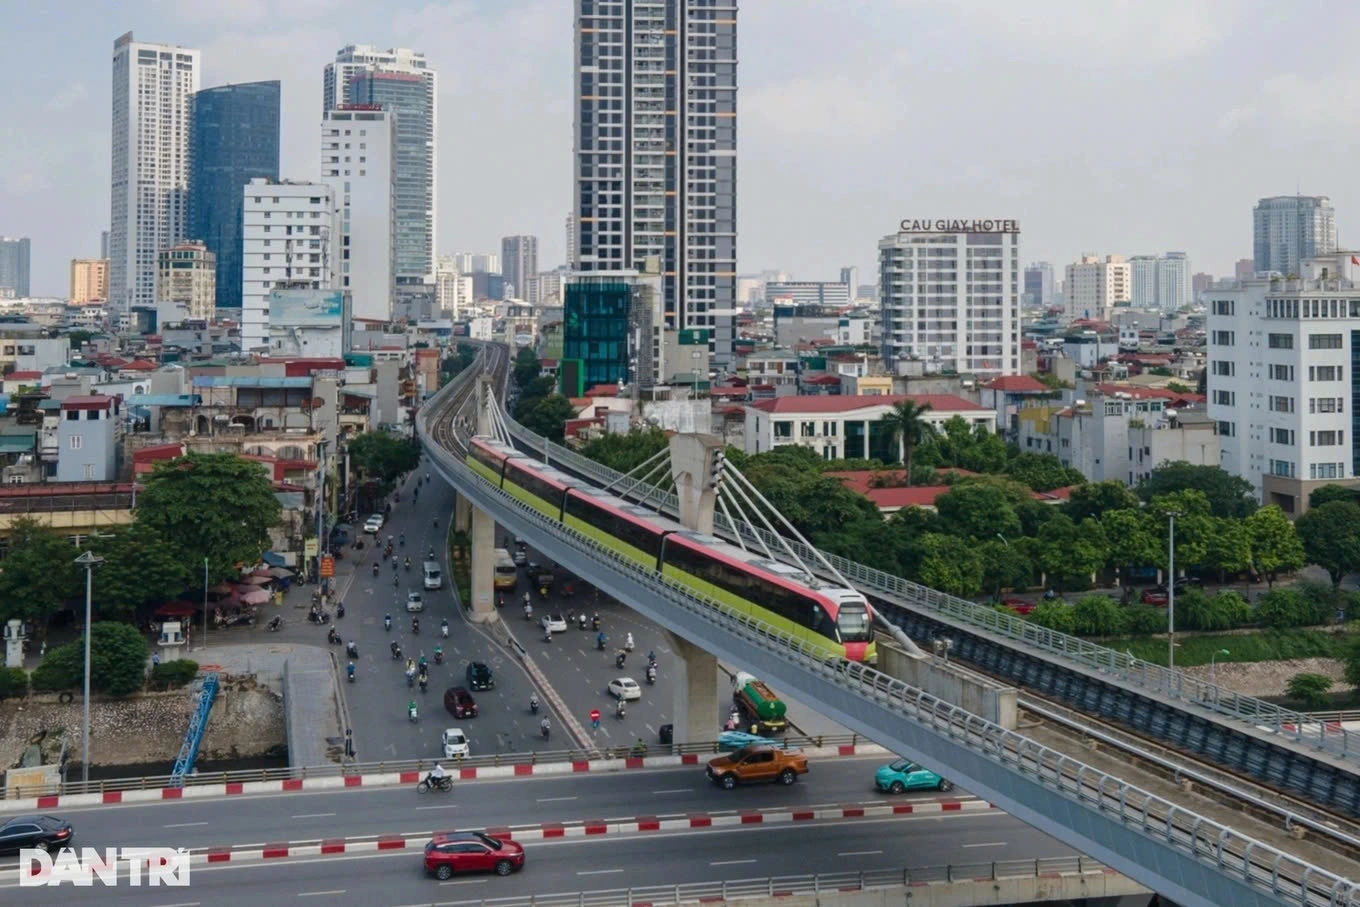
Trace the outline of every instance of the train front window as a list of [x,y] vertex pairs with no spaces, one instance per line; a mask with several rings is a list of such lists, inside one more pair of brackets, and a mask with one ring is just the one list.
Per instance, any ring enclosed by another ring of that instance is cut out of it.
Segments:
[[867,609],[862,604],[854,603],[842,603],[839,607],[839,612],[837,620],[837,627],[842,643],[861,642],[867,642],[872,640],[872,629]]

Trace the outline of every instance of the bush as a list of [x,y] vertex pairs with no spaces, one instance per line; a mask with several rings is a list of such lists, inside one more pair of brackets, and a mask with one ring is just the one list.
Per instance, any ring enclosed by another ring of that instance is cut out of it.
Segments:
[[1256,615],[1250,603],[1239,593],[1229,590],[1222,590],[1214,598],[1217,607],[1227,616],[1229,628],[1238,628],[1250,625],[1256,621]]
[[1333,684],[1332,679],[1322,674],[1310,673],[1305,672],[1294,675],[1288,680],[1286,691],[1289,697],[1301,702],[1308,708],[1319,708],[1329,703],[1329,698],[1328,694]]
[[199,666],[197,662],[189,659],[178,659],[156,665],[152,670],[149,682],[153,689],[164,690],[182,687],[192,682],[198,674]]
[[15,698],[21,698],[27,695],[29,691],[29,678],[27,673],[23,668],[0,668],[0,700]]
[[1104,595],[1087,595],[1078,600],[1072,608],[1072,617],[1076,634],[1087,636],[1110,636],[1125,632],[1127,622],[1124,611],[1116,601]]
[[1259,599],[1257,607],[1257,619],[1263,626],[1275,629],[1285,629],[1312,626],[1327,622],[1326,614],[1330,609],[1330,603],[1320,602],[1310,590],[1308,596],[1294,588],[1270,590]]
[[[150,651],[146,640],[134,626],[126,623],[105,621],[91,624],[91,688],[117,696],[126,696],[141,690],[145,680],[145,665]],[[84,640],[82,638],[49,651],[30,679],[34,690],[69,690],[81,685],[83,678]]]
[[1125,625],[1125,632],[1138,636],[1148,636],[1168,632],[1168,621],[1167,610],[1160,608],[1141,604],[1124,607]]
[[1028,620],[1037,625],[1060,632],[1070,634],[1074,633],[1075,627],[1075,621],[1073,615],[1073,609],[1062,602],[1054,602],[1046,601],[1037,604],[1028,616]]
[[31,688],[35,691],[57,691],[74,689],[81,685],[83,676],[83,650],[75,643],[50,649],[39,665],[32,673],[30,678]]
[[1215,631],[1230,629],[1232,625],[1227,616],[1208,595],[1199,589],[1190,589],[1176,596],[1176,630]]
[[1328,582],[1321,582],[1314,580],[1302,580],[1292,585],[1291,589],[1298,593],[1304,605],[1309,610],[1311,625],[1321,625],[1333,622],[1338,610],[1347,609],[1347,596],[1336,589]]

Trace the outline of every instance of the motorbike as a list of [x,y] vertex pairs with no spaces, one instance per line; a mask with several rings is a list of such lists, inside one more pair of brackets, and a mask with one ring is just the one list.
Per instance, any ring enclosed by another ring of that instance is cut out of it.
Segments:
[[384,623],[385,631],[390,632],[391,630],[392,620],[390,615],[386,615],[384,619]]
[[352,663],[347,666],[348,680],[351,684],[355,681],[356,671],[355,667]]
[[275,616],[268,622],[267,627],[270,632],[277,632],[283,627],[283,620],[281,616]]
[[391,654],[393,660],[400,660],[402,652],[399,642],[393,641],[390,646]]
[[617,653],[615,661],[616,667],[618,669],[624,668],[626,661],[626,653],[622,651]]
[[523,611],[525,620],[528,621],[532,620],[533,614],[533,609],[531,605],[525,604]]
[[436,647],[434,651],[435,665],[442,665],[443,661],[443,652],[442,647]]
[[406,673],[406,677],[408,685],[408,688],[413,688],[415,684],[415,675],[414,671],[408,670]]
[[623,700],[619,700],[616,709],[616,717],[623,720],[626,716],[626,708]]
[[334,645],[340,644],[341,638],[334,628],[331,628],[328,632],[327,638],[329,644]]
[[578,629],[582,631],[587,630],[588,624],[588,617],[583,613],[578,616]]
[[598,632],[600,629],[601,623],[600,618],[598,614],[592,616],[591,625],[592,630]]
[[349,658],[356,659],[359,657],[357,647],[357,643],[351,640],[347,645],[347,654]]
[[646,680],[649,685],[654,685],[656,680],[656,670],[655,666],[649,666],[646,673]]
[[530,713],[536,715],[538,712],[540,707],[539,702],[536,698],[531,698],[529,705]]
[[452,780],[452,776],[446,776],[439,778],[428,777],[420,781],[417,785],[417,789],[418,793],[426,793],[432,790],[445,791],[451,791],[453,786]]
[[408,712],[409,720],[414,723],[418,720],[418,712],[415,704],[411,703],[408,707]]
[[540,726],[541,731],[541,735],[544,740],[548,740],[550,736],[550,727],[546,718]]
[[413,619],[412,622],[411,628],[413,635],[419,635],[420,631],[420,624],[418,619]]
[[375,562],[372,566],[372,574],[375,578],[379,575],[380,571],[379,565]]
[[427,692],[428,686],[428,677],[425,675],[420,675],[418,682],[422,693]]
[[405,571],[409,573],[411,568],[411,564],[409,558],[404,559],[404,567]]
[[338,602],[336,608],[336,619],[343,619],[345,615],[345,608],[343,602]]
[[633,636],[630,632],[626,638],[625,645],[624,647],[626,651],[631,653],[635,647]]
[[449,630],[447,618],[441,621],[441,634],[443,638],[448,638],[449,634]]
[[597,650],[603,651],[606,648],[607,638],[602,632],[597,636],[596,643]]

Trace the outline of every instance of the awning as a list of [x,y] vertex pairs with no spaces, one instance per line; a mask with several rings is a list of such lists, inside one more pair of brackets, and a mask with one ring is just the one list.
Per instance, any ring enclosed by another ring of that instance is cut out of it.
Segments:
[[272,567],[282,567],[286,566],[286,561],[283,556],[271,551],[266,551],[261,556],[262,561]]
[[272,567],[268,570],[270,577],[280,579],[294,576],[294,572],[288,568],[282,567]]
[[223,597],[232,594],[234,590],[230,583],[222,582],[210,588],[209,593],[215,597]]
[[159,617],[171,618],[180,617],[187,617],[195,615],[198,611],[198,606],[185,602],[171,602],[161,606],[156,610],[155,615]]
[[266,604],[270,601],[271,595],[267,590],[261,589],[256,589],[242,595],[241,600],[244,604],[254,606]]
[[252,575],[242,579],[238,585],[253,586],[261,586],[270,583],[273,578],[267,575]]

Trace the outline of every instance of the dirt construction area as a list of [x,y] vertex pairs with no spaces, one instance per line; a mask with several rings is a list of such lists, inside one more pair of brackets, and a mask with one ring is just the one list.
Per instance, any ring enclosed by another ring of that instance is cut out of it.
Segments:
[[[194,695],[191,688],[163,693],[149,693],[122,700],[95,697],[91,703],[90,737],[91,765],[108,766],[161,762],[173,763],[182,744],[194,706]],[[253,678],[226,678],[220,687],[200,750],[200,760],[218,760],[257,756],[286,746],[285,726],[281,699],[275,692],[257,684]],[[56,694],[40,694],[23,699],[0,702],[0,769],[16,766],[29,744],[40,743],[46,763],[58,762],[64,738],[69,760],[80,761],[82,710],[79,694],[68,703],[60,703]]]

